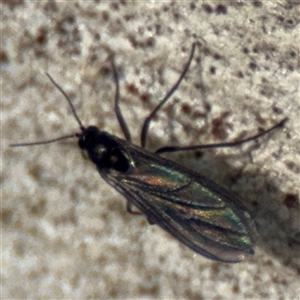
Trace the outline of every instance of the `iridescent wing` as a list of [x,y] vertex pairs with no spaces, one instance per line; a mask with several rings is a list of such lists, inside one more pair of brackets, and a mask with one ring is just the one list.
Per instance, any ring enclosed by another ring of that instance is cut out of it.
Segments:
[[131,166],[126,173],[121,173],[111,169],[104,172],[99,170],[103,178],[145,214],[150,224],[157,224],[193,250],[211,259],[227,262],[237,262],[243,260],[247,253],[254,254],[253,246],[257,236],[257,232],[254,222],[241,203],[237,200],[226,190],[210,180],[169,160],[154,155],[139,148],[137,153],[131,149]]

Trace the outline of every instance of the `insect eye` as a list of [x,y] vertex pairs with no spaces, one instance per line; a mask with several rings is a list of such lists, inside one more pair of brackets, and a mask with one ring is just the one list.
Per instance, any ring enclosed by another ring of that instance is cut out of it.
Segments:
[[96,147],[95,146],[95,140],[97,143],[97,137],[99,134],[99,130],[97,127],[93,126],[89,126],[88,128],[84,129],[84,130],[79,136],[78,144],[81,149],[87,150],[90,148]]

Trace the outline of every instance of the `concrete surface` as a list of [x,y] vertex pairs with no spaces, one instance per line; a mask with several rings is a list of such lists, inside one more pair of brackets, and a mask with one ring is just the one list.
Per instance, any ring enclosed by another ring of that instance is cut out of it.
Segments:
[[[290,1],[121,1],[108,1],[1,1],[1,201],[2,243],[1,260],[2,299],[278,299],[299,299],[300,248],[299,201],[300,144],[299,131],[299,5]],[[79,152],[75,139],[42,146],[18,148],[10,148],[9,143],[44,140],[76,132],[78,127],[64,98],[45,76],[48,71],[71,98],[84,124],[93,124],[118,136],[122,136],[113,112],[114,84],[110,71],[109,53],[114,53],[120,79],[122,108],[135,142],[139,144],[139,132],[142,121],[178,78],[194,41],[202,42],[188,74],[171,102],[164,107],[150,127],[148,148],[153,149],[170,144],[187,145],[236,139],[270,126],[285,117],[290,118],[285,127],[258,141],[240,148],[173,154],[173,159],[209,176],[227,187],[241,199],[251,212],[259,226],[261,237],[255,249],[256,253],[241,263],[231,265],[208,260],[194,253],[156,226],[149,226],[145,217],[127,214],[123,197],[102,180],[92,164]]]

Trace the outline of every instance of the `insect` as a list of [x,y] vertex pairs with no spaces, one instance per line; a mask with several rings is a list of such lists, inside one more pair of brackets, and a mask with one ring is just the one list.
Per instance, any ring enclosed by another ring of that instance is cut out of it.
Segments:
[[159,155],[162,153],[192,150],[217,147],[233,147],[256,139],[284,125],[287,119],[282,120],[272,127],[260,133],[245,139],[234,142],[189,146],[185,147],[169,146],[160,148],[153,153],[145,150],[148,131],[151,122],[156,114],[168,100],[178,87],[187,73],[194,55],[197,43],[194,43],[187,62],[180,76],[175,84],[144,121],[141,132],[141,147],[132,144],[130,132],[119,107],[119,80],[113,57],[111,57],[112,71],[116,86],[114,108],[117,119],[125,139],[119,138],[94,126],[85,127],[78,116],[72,103],[68,96],[60,86],[47,74],[50,80],[63,95],[70,106],[74,117],[79,125],[80,132],[45,141],[27,143],[11,144],[12,147],[23,146],[42,145],[70,138],[77,138],[79,147],[87,152],[89,158],[95,165],[102,178],[127,199],[127,209],[130,213],[134,204],[146,217],[149,223],[158,225],[194,251],[210,259],[230,263],[242,261],[247,254],[254,254],[253,248],[258,235],[255,223],[246,209],[229,191],[204,176]]

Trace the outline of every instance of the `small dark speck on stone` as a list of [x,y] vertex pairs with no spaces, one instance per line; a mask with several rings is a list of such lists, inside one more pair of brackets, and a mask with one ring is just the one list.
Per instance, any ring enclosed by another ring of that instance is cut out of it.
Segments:
[[242,50],[243,53],[248,54],[249,53],[249,49],[247,47],[243,47]]
[[99,71],[99,73],[103,76],[108,76],[111,72],[110,68],[109,68],[106,66],[102,66]]
[[126,86],[126,90],[130,93],[134,95],[138,94],[138,92],[139,92],[137,87],[133,84],[127,84]]
[[258,53],[259,51],[258,47],[254,46],[252,50],[254,54],[255,53]]
[[274,113],[278,114],[282,114],[283,112],[283,110],[279,107],[275,105],[271,107],[273,108],[272,109]]
[[252,62],[251,63],[250,61],[249,66],[251,70],[255,70],[257,67],[256,63]]
[[173,15],[176,20],[179,20],[180,16],[179,13],[174,13]]
[[216,53],[213,55],[214,59],[219,60],[223,57],[219,54],[217,53]]
[[45,44],[47,41],[47,30],[43,27],[41,27],[37,30],[35,39],[38,44]]
[[0,51],[0,61],[1,63],[8,62],[9,61],[8,57],[7,52],[2,50],[1,48]]
[[45,4],[44,9],[47,12],[56,12],[58,11],[58,7],[54,1],[49,1]]
[[212,13],[213,11],[212,7],[208,4],[203,4],[202,6],[203,10],[207,13]]
[[190,5],[190,9],[193,10],[197,7],[196,6],[195,3],[191,3]]
[[261,1],[253,1],[253,6],[256,7],[262,7],[263,5]]
[[227,14],[227,8],[226,6],[222,4],[218,4],[216,7],[215,12],[218,14]]
[[114,10],[119,10],[119,6],[118,3],[114,2],[112,3],[111,4],[111,8]]
[[242,78],[244,78],[244,75],[242,71],[238,71],[237,73],[237,77]]
[[150,98],[150,94],[148,93],[144,93],[140,95],[140,99],[144,102],[149,102]]
[[103,21],[107,22],[109,20],[110,16],[108,12],[107,11],[103,11],[102,13],[102,17]]
[[159,35],[162,33],[162,28],[160,24],[155,24],[155,32],[158,36]]
[[284,9],[285,9],[289,10],[294,8],[295,6],[299,5],[299,1],[293,0],[287,0],[284,6],[283,5]]
[[287,19],[285,23],[285,28],[293,28],[295,25],[295,23],[293,19]]
[[300,166],[298,164],[293,161],[287,160],[289,161],[285,161],[285,164],[288,169],[297,174],[300,173]]
[[169,11],[169,7],[166,5],[164,6],[163,6],[162,10],[165,12]]
[[210,73],[214,75],[215,73],[216,75],[216,67],[212,66],[210,68]]
[[182,112],[187,115],[191,113],[191,108],[188,104],[184,103],[183,105],[182,103],[181,110]]
[[293,58],[296,57],[296,52],[292,50],[291,50],[289,54],[291,55],[289,56]]
[[277,19],[279,23],[283,23],[284,21],[284,17],[280,15],[276,17],[278,18]]
[[11,223],[13,219],[14,213],[10,210],[6,209],[2,209],[0,215],[2,223],[7,224],[7,225]]

